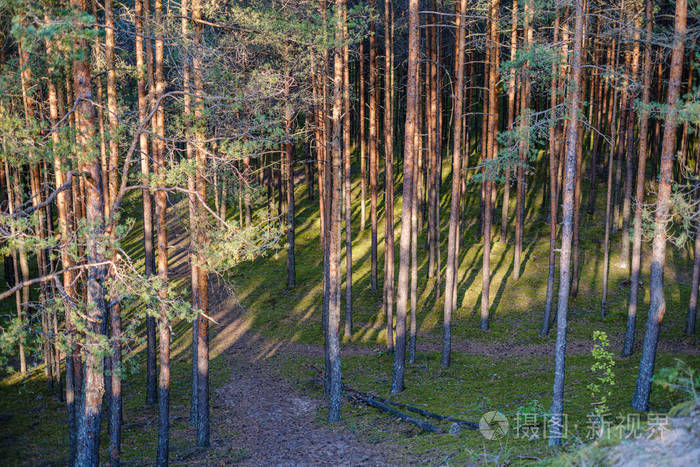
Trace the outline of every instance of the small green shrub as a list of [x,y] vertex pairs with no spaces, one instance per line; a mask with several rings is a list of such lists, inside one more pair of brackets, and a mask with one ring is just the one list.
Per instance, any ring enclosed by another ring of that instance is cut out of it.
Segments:
[[608,403],[609,399],[612,395],[612,387],[615,386],[615,374],[613,370],[615,363],[613,357],[613,353],[609,351],[609,342],[607,334],[601,331],[593,331],[593,337],[594,345],[592,350],[592,354],[594,361],[591,367],[591,372],[593,377],[593,381],[587,385],[591,395],[592,417],[601,423],[609,411]]

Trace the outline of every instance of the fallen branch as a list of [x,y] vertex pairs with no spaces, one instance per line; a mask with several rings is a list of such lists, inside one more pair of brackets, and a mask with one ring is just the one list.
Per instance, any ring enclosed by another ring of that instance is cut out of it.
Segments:
[[450,416],[444,416],[402,403],[385,399],[375,395],[372,395],[358,391],[343,384],[343,388],[348,391],[368,397],[370,397],[382,403],[399,407],[412,412],[417,413],[423,416],[443,421],[447,421],[456,423],[470,430],[478,430],[479,426],[478,423],[470,421],[458,419]]
[[384,411],[400,419],[413,424],[426,431],[436,433],[441,432],[440,428],[422,420],[413,417],[405,413],[391,407],[373,398],[363,396],[358,393],[353,391],[350,391],[345,394],[349,400],[358,400],[368,405]]
[[[387,412],[403,420],[414,424],[427,431],[438,433],[441,432],[440,428],[424,421],[411,416],[389,406],[392,405],[416,413],[429,418],[456,423],[470,430],[477,430],[479,427],[478,423],[459,419],[452,417],[439,415],[422,409],[405,404],[388,400],[375,395],[357,390],[347,385],[342,384],[342,388],[346,393],[346,397],[350,400],[359,400],[371,406]],[[321,370],[313,365],[306,365],[321,374]],[[353,394],[351,397],[347,393]]]

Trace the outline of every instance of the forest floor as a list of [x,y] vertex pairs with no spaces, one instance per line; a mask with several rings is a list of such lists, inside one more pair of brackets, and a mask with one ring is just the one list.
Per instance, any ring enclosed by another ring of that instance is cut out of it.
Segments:
[[[318,200],[309,199],[304,184],[297,187],[296,259],[297,286],[290,290],[285,283],[286,254],[284,248],[238,266],[211,284],[213,313],[210,354],[212,449],[196,449],[195,434],[189,423],[191,325],[186,322],[173,323],[171,406],[171,461],[173,465],[288,464],[514,464],[553,459],[562,452],[548,447],[543,433],[527,439],[517,435],[518,412],[525,407],[544,417],[551,403],[555,331],[540,337],[548,252],[548,226],[540,212],[541,174],[533,174],[529,190],[521,278],[513,280],[512,240],[501,244],[497,227],[492,251],[491,324],[489,332],[479,330],[481,243],[477,237],[478,185],[469,185],[458,281],[458,310],[454,313],[452,366],[440,367],[442,304],[435,279],[428,279],[426,253],[420,247],[417,361],[407,366],[405,391],[399,395],[389,394],[393,356],[386,348],[386,322],[381,306],[384,248],[383,203],[378,206],[379,291],[370,288],[370,230],[360,228],[359,182],[353,186],[353,334],[342,338],[342,381],[353,388],[437,413],[477,422],[487,411],[498,410],[509,419],[511,430],[501,439],[486,440],[477,430],[448,434],[449,424],[439,424],[443,433],[426,433],[373,408],[343,401],[340,424],[326,424],[327,406],[315,367],[323,368],[323,339],[321,330],[322,258],[319,242]],[[648,250],[644,247],[643,292],[639,309],[635,354],[629,358],[619,357],[626,316],[627,270],[619,258],[619,233],[613,237],[611,248],[609,313],[600,317],[603,197],[599,196],[595,215],[582,214],[580,246],[581,272],[578,295],[570,300],[565,399],[570,434],[562,451],[576,450],[589,440],[589,431],[592,331],[606,331],[615,355],[615,385],[608,403],[613,416],[627,416],[636,378],[648,302]],[[65,465],[68,453],[65,408],[48,386],[35,354],[31,374],[23,378],[17,372],[0,381],[0,460],[7,465]],[[697,337],[682,334],[690,282],[689,250],[669,247],[665,274],[667,310],[661,330],[656,368],[670,367],[680,358],[693,368],[700,368],[700,348]],[[129,348],[132,359],[124,386],[123,465],[150,465],[155,457],[157,409],[144,406],[145,360],[143,341]],[[172,205],[169,229],[171,282],[187,296],[189,287],[185,229],[186,203]],[[122,246],[142,266],[142,240],[138,198],[133,198],[135,227]],[[655,387],[651,400],[652,412],[666,412],[677,400]],[[449,176],[444,177],[443,210],[449,205]],[[400,226],[401,196],[396,197],[395,230]],[[264,204],[254,216],[258,221],[266,215]],[[14,305],[8,301],[0,305],[9,315]],[[446,249],[446,225],[443,221],[442,248]],[[106,435],[101,444],[106,455]]]
[[[219,331],[212,341],[213,346],[226,349],[221,356],[228,370],[228,379],[213,391],[211,412],[213,427],[211,449],[192,452],[180,459],[185,462],[215,464],[230,461],[247,465],[389,465],[412,463],[419,460],[414,456],[398,452],[385,443],[371,443],[345,427],[329,425],[317,415],[324,404],[322,400],[293,387],[281,373],[280,360],[268,357],[275,344],[256,332],[241,325],[243,308],[233,294],[219,299],[214,316]],[[290,344],[282,348],[277,347],[276,352],[297,352],[299,347]],[[306,347],[314,353],[321,349]]]

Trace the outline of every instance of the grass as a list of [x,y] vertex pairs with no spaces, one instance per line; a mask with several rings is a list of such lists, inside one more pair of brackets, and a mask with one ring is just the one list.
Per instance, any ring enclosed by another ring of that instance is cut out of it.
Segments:
[[[440,368],[438,351],[421,352],[421,342],[439,340],[442,327],[442,301],[436,297],[436,281],[428,278],[424,235],[419,236],[419,353],[416,364],[407,366],[406,391],[395,399],[439,413],[477,421],[485,411],[501,410],[513,424],[518,407],[537,399],[545,409],[551,404],[553,356],[524,352],[500,358],[454,351],[450,369]],[[487,333],[479,329],[481,245],[476,236],[478,213],[478,185],[468,184],[466,225],[459,262],[458,309],[453,316],[453,340],[486,345],[497,343],[527,347],[553,343],[555,332],[544,338],[539,336],[547,277],[548,227],[541,212],[541,169],[529,187],[521,280],[513,281],[512,243],[494,242],[492,250],[491,328]],[[304,186],[297,186],[296,247],[297,288],[286,288],[286,255],[284,249],[240,265],[226,275],[245,310],[242,317],[247,326],[274,342],[273,349],[289,342],[321,346],[322,267],[317,200],[309,200]],[[385,352],[385,322],[381,307],[384,224],[382,199],[378,207],[379,291],[370,289],[369,198],[367,202],[368,227],[361,232],[359,174],[353,174],[353,313],[355,326],[352,337],[344,336],[344,345],[365,349],[342,359],[345,384],[387,397],[391,375],[392,355]],[[64,463],[67,457],[66,420],[64,406],[51,396],[39,365],[27,379],[13,374],[0,382],[0,418],[4,426],[0,446],[1,457],[9,464]],[[526,456],[542,458],[555,454],[542,440],[517,440],[512,431],[503,439],[489,442],[475,432],[463,432],[460,436],[423,434],[372,409],[345,403],[341,422],[367,443],[390,443],[418,458],[435,462],[494,462]],[[571,301],[568,332],[569,342],[590,341],[593,329],[607,332],[615,346],[620,344],[626,318],[626,269],[618,266],[619,236],[613,237],[610,276],[609,314],[604,318],[599,317],[602,267],[603,194],[599,193],[595,216],[581,215],[581,276],[578,296]],[[138,369],[125,380],[125,397],[123,461],[145,463],[154,459],[156,440],[155,411],[143,408],[144,359],[142,346],[134,349]],[[175,456],[187,456],[194,444],[192,431],[187,425],[191,363],[187,351],[189,336],[186,322],[174,325],[174,354],[171,446]],[[667,311],[661,331],[661,342],[684,344],[685,348],[697,348],[697,338],[682,335],[689,290],[690,253],[669,248],[666,272]],[[567,357],[565,404],[573,446],[585,436],[590,399],[586,386],[590,378],[591,356],[577,353]],[[307,365],[311,362],[322,367],[321,358],[272,351],[269,355],[300,390],[322,396]],[[616,387],[609,405],[614,413],[627,413],[636,376],[639,351],[631,359],[616,359]],[[231,377],[222,346],[212,353],[211,372],[214,388]],[[441,198],[443,217],[441,237],[443,255],[446,249],[450,177],[446,158]],[[656,367],[670,366],[678,355],[697,368],[700,364],[696,351],[686,355],[660,350]],[[142,258],[139,221],[123,245],[140,266]],[[637,325],[637,341],[642,340],[649,294],[645,280]],[[230,452],[212,454],[236,463],[248,456],[245,451],[233,445]],[[654,410],[666,410],[673,402],[655,389],[651,402]],[[401,197],[397,188],[395,212],[397,240],[400,225]],[[10,300],[0,305],[7,314],[14,309]],[[137,199],[131,199],[135,217],[139,219]],[[648,277],[648,262],[643,263],[643,277]],[[185,293],[189,282],[184,279],[179,286]],[[323,421],[322,410],[316,416]]]

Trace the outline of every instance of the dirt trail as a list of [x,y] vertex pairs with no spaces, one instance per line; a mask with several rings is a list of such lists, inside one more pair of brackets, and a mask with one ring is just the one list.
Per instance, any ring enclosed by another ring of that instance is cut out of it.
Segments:
[[300,393],[280,374],[279,359],[267,358],[273,353],[291,351],[288,345],[275,345],[248,328],[242,318],[241,307],[229,290],[214,285],[214,318],[218,324],[211,327],[216,333],[211,342],[212,351],[226,360],[229,377],[225,383],[213,391],[211,397],[212,447],[205,451],[193,451],[177,460],[185,464],[227,465],[234,464],[257,466],[264,465],[341,465],[345,466],[364,465],[379,466],[411,463],[405,456],[397,457],[397,447],[380,444],[369,444],[361,439],[361,435],[339,425],[330,426],[321,418],[318,409],[324,407],[324,401]]
[[260,344],[253,338],[242,338],[230,349],[227,356],[232,376],[226,383],[215,391],[214,403],[218,406],[213,412],[215,418],[230,420],[232,431],[226,435],[232,437],[227,441],[242,448],[240,455],[242,463],[247,465],[390,465],[379,445],[369,445],[358,439],[357,435],[339,427],[332,427],[319,420],[317,410],[323,403],[298,392],[283,378],[269,361],[257,358]]

